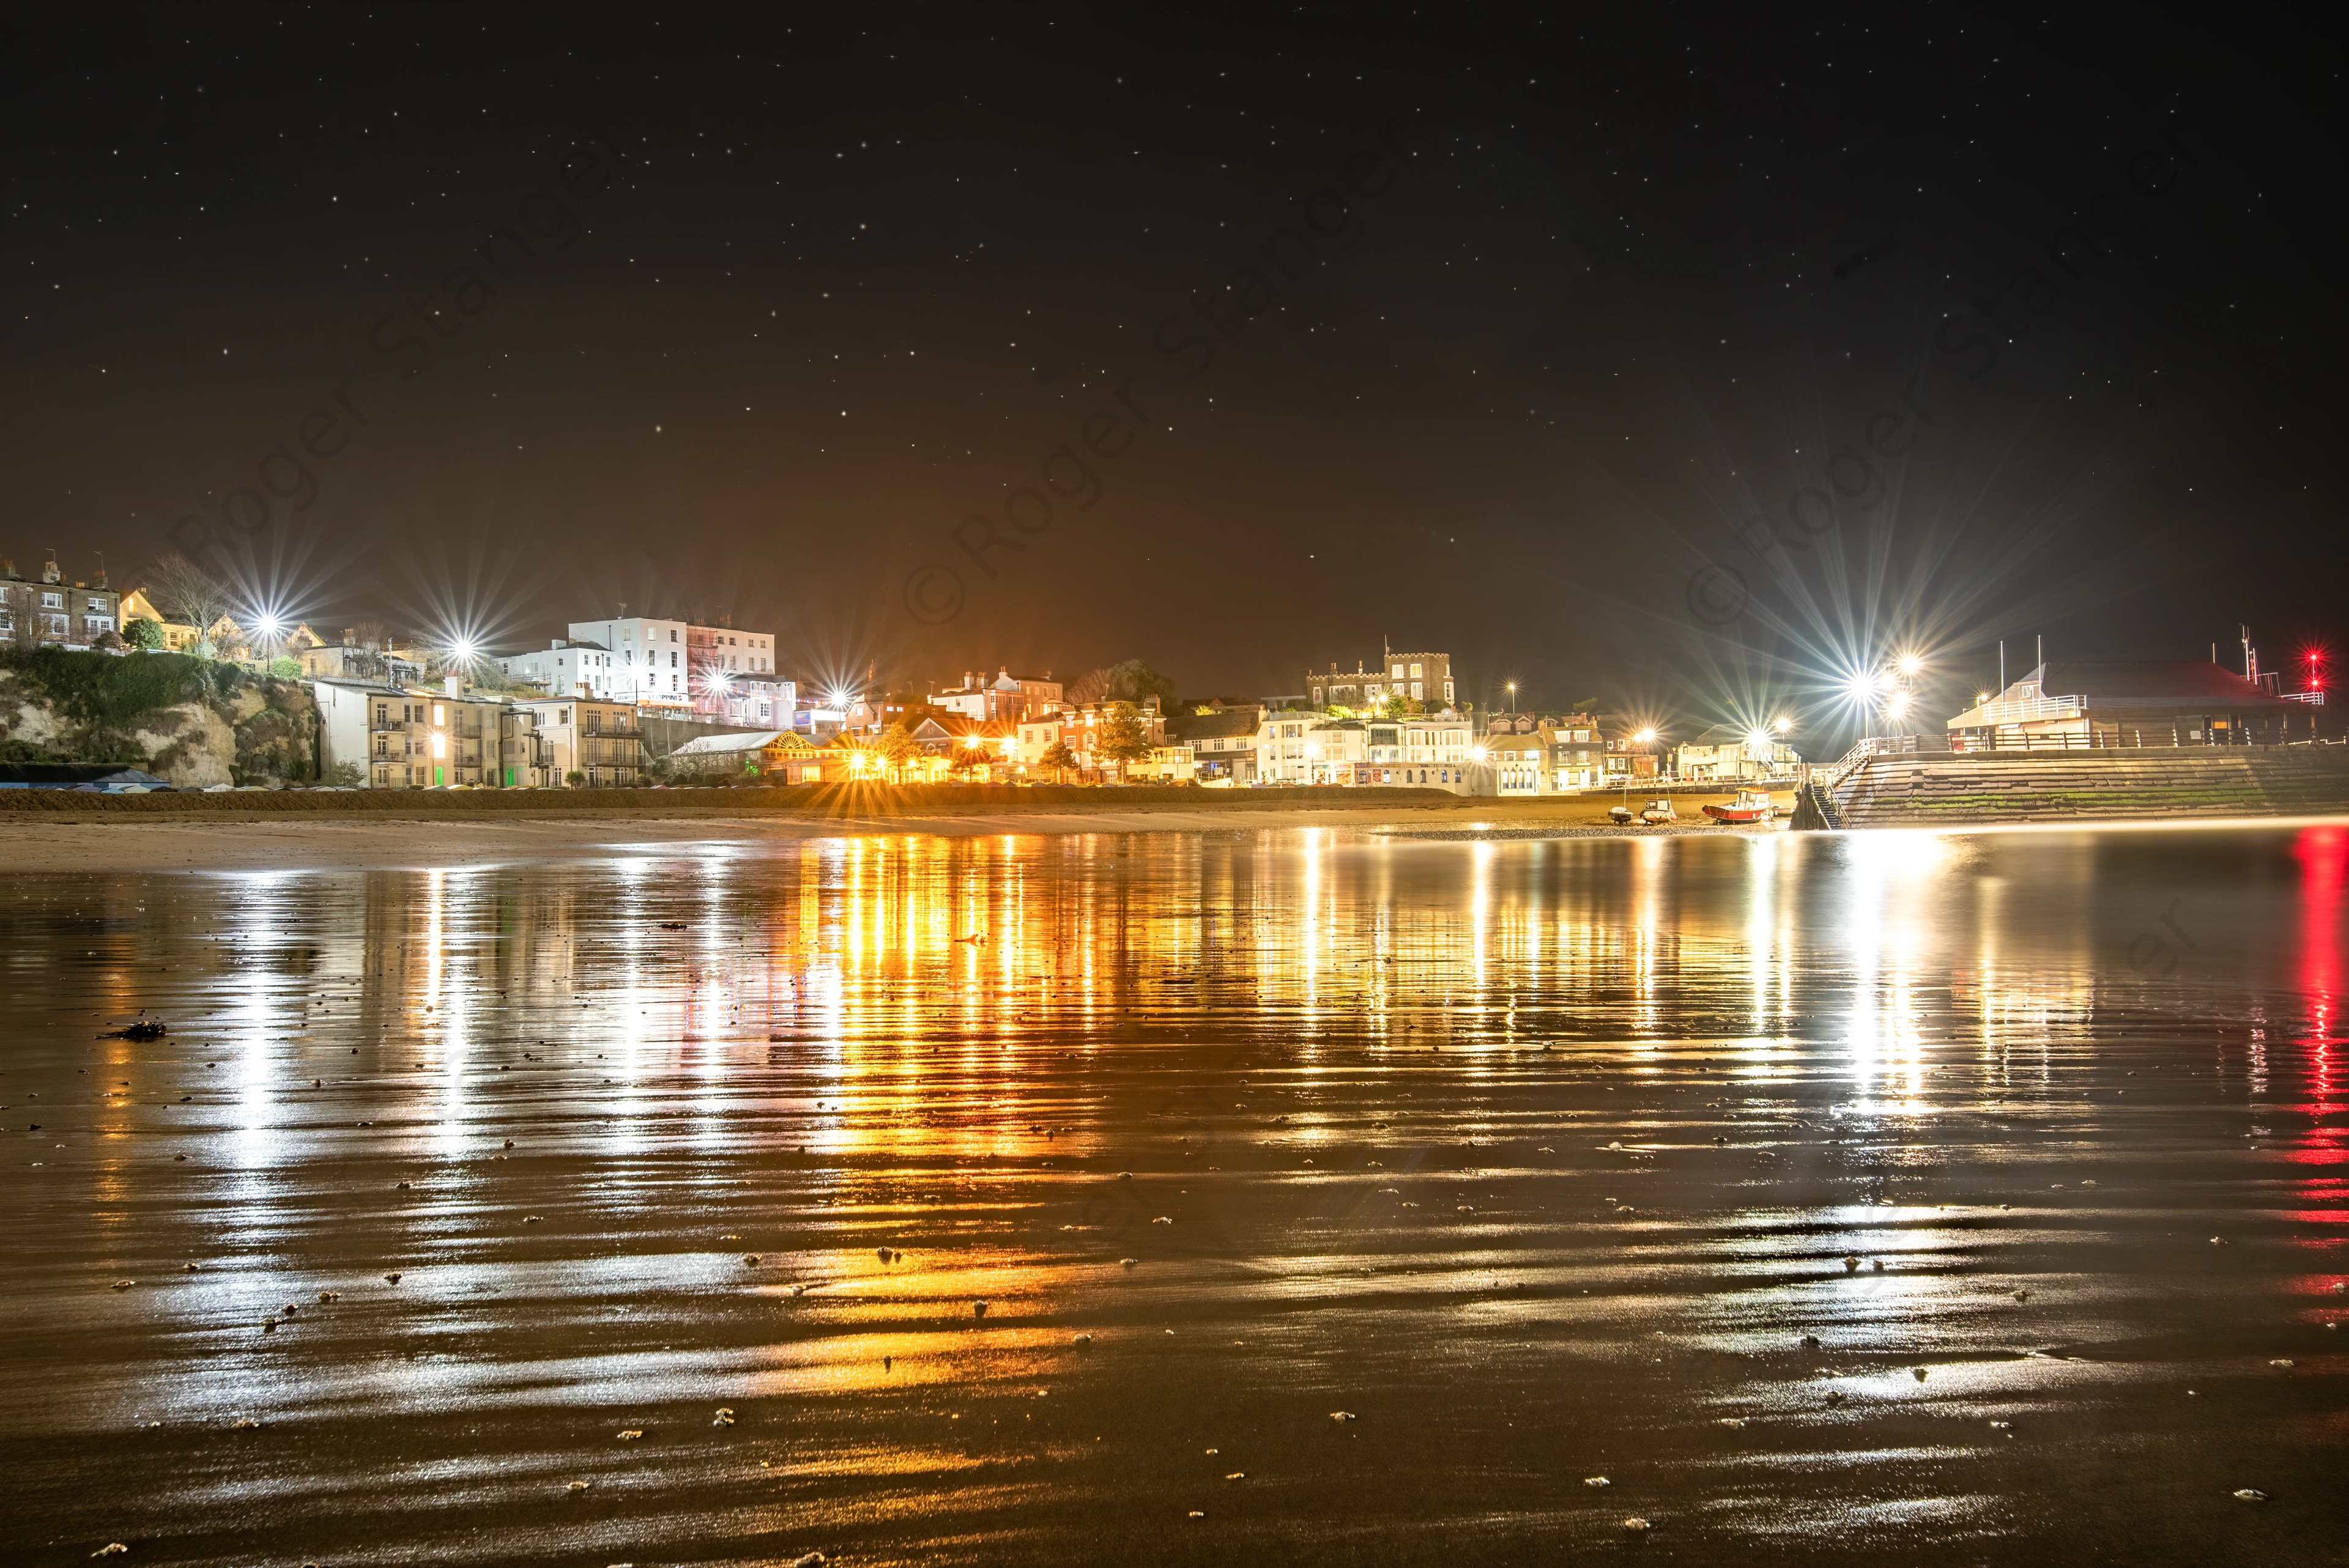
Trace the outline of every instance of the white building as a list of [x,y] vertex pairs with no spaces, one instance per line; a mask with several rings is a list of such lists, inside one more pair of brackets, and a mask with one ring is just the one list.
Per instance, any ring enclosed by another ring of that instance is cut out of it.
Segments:
[[1264,784],[1340,785],[1444,788],[1461,793],[1485,793],[1480,751],[1467,719],[1457,716],[1401,720],[1329,719],[1317,715],[1286,711],[1267,714],[1258,727],[1256,747],[1257,779]]
[[1734,727],[1716,725],[1674,748],[1674,767],[1677,777],[1685,781],[1750,780],[1790,776],[1800,758],[1791,747],[1766,731],[1744,731]]
[[1018,722],[1057,707],[1063,700],[1063,685],[1051,679],[1049,671],[1041,677],[1014,677],[1006,665],[991,679],[977,672],[965,672],[961,687],[929,696],[931,705],[980,722]]
[[[685,622],[640,618],[571,624],[567,638],[554,640],[548,648],[500,658],[499,668],[510,676],[541,685],[554,696],[576,696],[583,686],[593,699],[675,708],[691,707],[694,691]],[[771,669],[771,639],[770,645],[749,655]]]
[[328,783],[336,782],[337,766],[348,762],[357,769],[357,784],[372,789],[492,785],[528,781],[506,775],[512,716],[503,699],[494,695],[467,693],[453,676],[439,691],[321,677],[310,683],[320,712],[322,773]]
[[602,666],[606,683],[600,690],[591,686],[591,697],[646,706],[686,707],[691,704],[688,622],[642,618],[572,623],[567,629],[572,642],[592,642],[611,656],[609,664]]

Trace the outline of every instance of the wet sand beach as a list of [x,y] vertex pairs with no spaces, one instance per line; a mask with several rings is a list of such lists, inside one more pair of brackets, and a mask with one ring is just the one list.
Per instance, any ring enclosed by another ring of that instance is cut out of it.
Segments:
[[[1624,1556],[1708,1563],[2342,1563],[2348,1536],[2342,1000],[2349,830],[2333,824],[2130,832],[1430,839],[1268,820],[1199,831],[899,830],[866,836],[648,823],[506,822],[471,866],[458,826],[338,861],[311,833],[399,833],[369,823],[226,825],[44,823],[15,833],[188,835],[187,865],[51,848],[0,874],[0,952],[11,1008],[0,1059],[0,1176],[13,1245],[0,1291],[10,1563],[78,1563],[119,1542],[129,1563],[1513,1563]],[[103,1037],[145,1011],[171,1025],[160,1039]]]
[[[802,812],[733,806],[725,791],[679,791],[646,805],[473,811],[464,795],[419,803],[413,817],[378,809],[359,816],[325,812],[235,812],[235,798],[191,802],[187,812],[0,811],[0,864],[23,872],[61,872],[102,861],[155,870],[357,869],[373,867],[487,865],[593,853],[657,854],[701,842],[738,845],[905,834],[965,838],[1146,832],[1225,834],[1310,828],[1427,834],[1653,837],[1682,833],[1784,831],[1785,819],[1764,827],[1726,827],[1701,816],[1702,795],[1682,801],[1680,823],[1619,827],[1605,817],[1613,796],[1504,799],[1441,797],[1405,804],[1386,800],[1290,806],[1216,799],[1190,803],[1126,803],[1116,791],[1068,791],[1091,797],[1071,805],[965,806],[947,798],[880,811]],[[163,797],[155,806],[174,807],[186,798]]]

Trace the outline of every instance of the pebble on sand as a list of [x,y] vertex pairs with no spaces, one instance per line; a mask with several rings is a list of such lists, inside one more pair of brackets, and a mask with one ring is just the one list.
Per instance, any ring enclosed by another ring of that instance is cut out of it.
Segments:
[[1861,1264],[1861,1260],[1856,1255],[1847,1255],[1842,1260],[1847,1272],[1857,1272]]
[[124,1279],[116,1281],[111,1284],[110,1288],[118,1292],[132,1288],[138,1283],[134,1280]]
[[785,1568],[823,1568],[828,1561],[821,1552],[812,1552],[792,1560]]
[[1342,1409],[1330,1412],[1330,1418],[1335,1422],[1341,1424],[1351,1422],[1359,1418],[1355,1413]]
[[2274,1358],[2270,1361],[2269,1365],[2279,1367],[2291,1368],[2296,1365],[2295,1361],[2290,1358]]
[[1623,1520],[1623,1528],[1633,1532],[1645,1532],[1652,1528],[1651,1522],[1643,1517],[1632,1516]]
[[2268,1495],[2262,1491],[2254,1489],[2245,1488],[2235,1491],[2231,1495],[2237,1500],[2251,1502],[2261,1502],[2268,1500]]
[[1246,1479],[1246,1472],[1242,1471],[1228,1472],[1224,1478],[1227,1482],[1242,1480]]
[[127,1544],[119,1542],[110,1542],[90,1555],[94,1558],[112,1555],[126,1554],[131,1550]]
[[988,1303],[984,1300],[979,1300],[973,1303],[973,1310],[975,1318],[984,1318],[987,1315],[988,1308]]
[[1610,1487],[1612,1483],[1610,1478],[1602,1475],[1585,1478],[1583,1485],[1592,1488],[1604,1488]]
[[1079,1346],[1091,1346],[1093,1336],[1089,1333],[1082,1333],[1075,1336],[1071,1343]]
[[885,1264],[894,1263],[898,1255],[892,1248],[885,1247],[877,1249],[876,1254],[879,1260]]
[[568,1483],[568,1491],[574,1492],[583,1491],[589,1489],[591,1482],[586,1480],[574,1480]]
[[617,1434],[618,1440],[632,1440],[640,1439],[644,1435],[643,1429],[621,1429]]
[[317,1299],[322,1304],[329,1304],[341,1299],[341,1292],[329,1290],[319,1292]]
[[730,1427],[736,1424],[734,1409],[722,1407],[716,1409],[712,1424],[715,1427]]
[[761,1255],[754,1253],[743,1254],[742,1261],[745,1266],[756,1267],[761,1262]]
[[398,1272],[389,1272],[383,1276],[388,1284],[398,1284],[403,1275]]
[[1820,1348],[1822,1342],[1818,1336],[1806,1334],[1801,1337],[1800,1344],[1803,1348],[1815,1350]]
[[1912,1369],[1915,1379],[1920,1383],[1928,1379],[1928,1369],[1920,1367]]
[[1124,1268],[1130,1270],[1136,1266],[1138,1260],[1132,1257],[1126,1257],[1120,1260],[1121,1265]]
[[1722,1427],[1732,1429],[1742,1429],[1747,1424],[1744,1418],[1731,1417],[1717,1418],[1715,1424]]

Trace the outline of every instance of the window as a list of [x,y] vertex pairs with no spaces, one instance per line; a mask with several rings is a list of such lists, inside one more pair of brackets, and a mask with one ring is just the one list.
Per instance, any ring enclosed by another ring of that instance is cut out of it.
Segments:
[[46,609],[64,607],[64,599],[61,593],[43,593],[40,604]]

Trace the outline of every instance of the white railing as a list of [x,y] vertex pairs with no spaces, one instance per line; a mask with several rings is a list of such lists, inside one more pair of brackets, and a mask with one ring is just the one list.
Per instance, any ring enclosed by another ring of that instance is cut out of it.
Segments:
[[1818,770],[1817,778],[1830,792],[1837,789],[1868,760],[1878,756],[1946,752],[1951,748],[1946,736],[1908,735],[1864,738],[1840,758]]

